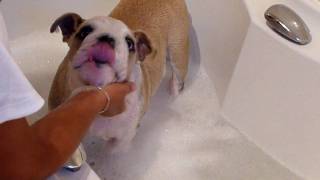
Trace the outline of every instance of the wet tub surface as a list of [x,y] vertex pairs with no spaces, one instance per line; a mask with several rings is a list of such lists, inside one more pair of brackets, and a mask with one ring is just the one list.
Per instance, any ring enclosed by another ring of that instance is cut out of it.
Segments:
[[[219,116],[219,105],[215,89],[204,68],[198,46],[205,46],[196,42],[195,34],[193,34],[192,56],[190,71],[185,90],[176,100],[170,100],[167,94],[165,80],[159,91],[153,99],[148,112],[144,117],[140,128],[129,152],[124,154],[112,155],[107,155],[104,146],[105,142],[94,137],[87,136],[84,141],[88,156],[88,162],[102,179],[115,180],[157,180],[161,179],[206,180],[216,179],[221,180],[257,180],[268,180],[272,179],[291,180],[300,179],[259,150],[255,145],[251,143]],[[101,2],[97,0],[97,11],[93,11],[94,7],[90,4],[87,12],[80,8],[87,5],[85,0],[76,7],[66,5],[61,8],[46,7],[54,5],[46,1],[27,1],[35,6],[33,11],[45,11],[45,9],[52,9],[43,17],[37,17],[39,24],[35,21],[29,19],[30,25],[18,23],[17,17],[12,11],[21,9],[24,2],[16,1],[7,2],[7,8],[2,7],[4,15],[8,22],[9,33],[11,28],[12,38],[10,42],[12,53],[20,67],[41,95],[46,98],[55,72],[57,68],[67,51],[67,46],[61,42],[61,35],[48,33],[50,23],[48,19],[53,20],[63,12],[76,10],[82,12],[88,17],[95,14],[99,15],[102,11],[101,5],[108,5],[108,10],[112,8],[116,1]],[[46,113],[46,107],[41,112],[30,118],[36,119]],[[30,14],[31,8],[26,8],[22,13]],[[189,1],[189,6],[197,6],[194,2]],[[196,22],[202,19],[192,19]],[[196,31],[202,28],[195,27]]]

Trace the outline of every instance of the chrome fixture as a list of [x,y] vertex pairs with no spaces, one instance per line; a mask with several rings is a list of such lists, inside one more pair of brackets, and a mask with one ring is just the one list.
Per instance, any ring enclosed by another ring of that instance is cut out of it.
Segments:
[[278,33],[287,39],[291,41],[300,45],[305,45],[311,42],[312,38],[309,29],[305,23],[301,18],[300,16],[296,14],[293,10],[286,6],[281,4],[277,4],[270,7],[265,13],[265,17],[267,21],[267,25],[276,32]]
[[68,161],[69,162],[65,163],[63,167],[68,170],[74,172],[78,171],[86,160],[86,154],[84,149],[82,145],[83,144],[80,144],[76,151],[75,151],[71,157]]

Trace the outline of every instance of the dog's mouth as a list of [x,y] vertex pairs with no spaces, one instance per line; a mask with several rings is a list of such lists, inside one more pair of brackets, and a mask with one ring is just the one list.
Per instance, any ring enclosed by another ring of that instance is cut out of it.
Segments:
[[80,77],[86,85],[101,86],[110,83],[119,81],[119,77],[117,72],[115,68],[115,52],[113,48],[109,45],[105,43],[98,43],[86,49],[82,50],[80,49],[72,64],[73,68],[79,72]]
[[82,57],[76,59],[73,64],[74,69],[78,69],[82,67],[85,63],[92,63],[96,64],[97,68],[99,68],[102,66],[100,65],[105,65],[107,64],[111,66],[113,66],[115,61],[115,55],[114,50],[110,45],[106,44],[98,43],[100,44],[96,44],[84,51],[86,51],[86,53],[83,57],[83,55],[81,55]]

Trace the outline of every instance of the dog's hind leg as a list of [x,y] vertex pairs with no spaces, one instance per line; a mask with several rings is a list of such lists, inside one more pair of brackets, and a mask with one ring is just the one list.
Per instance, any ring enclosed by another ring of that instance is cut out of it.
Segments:
[[[171,32],[169,33],[168,44],[168,58],[170,66],[172,70],[172,75],[170,81],[169,89],[170,93],[172,96],[176,96],[183,90],[184,86],[184,82],[186,78],[188,69],[189,57],[189,27],[180,27],[178,28],[172,28]],[[183,25],[186,26],[188,25]]]

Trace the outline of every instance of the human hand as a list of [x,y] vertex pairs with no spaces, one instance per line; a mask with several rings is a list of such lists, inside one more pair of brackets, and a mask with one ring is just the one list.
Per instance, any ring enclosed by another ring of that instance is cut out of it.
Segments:
[[107,110],[103,113],[101,115],[110,117],[113,116],[117,115],[121,113],[125,110],[125,96],[136,89],[135,84],[131,82],[126,82],[128,83],[116,83],[110,84],[104,87],[103,90],[104,90],[109,94],[110,98],[109,106]]

